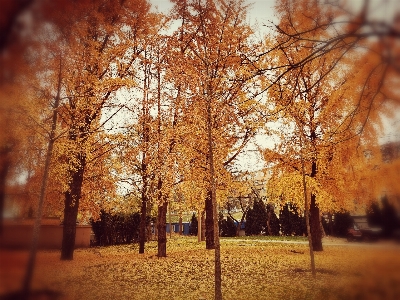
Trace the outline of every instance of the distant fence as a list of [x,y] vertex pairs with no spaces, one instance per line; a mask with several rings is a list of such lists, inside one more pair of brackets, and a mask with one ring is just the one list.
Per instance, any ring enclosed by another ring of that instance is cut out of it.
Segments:
[[[0,247],[5,248],[28,249],[32,241],[33,231],[33,220],[24,221],[6,220],[3,224],[3,231],[0,235]],[[39,249],[61,249],[63,226],[58,224],[52,224],[47,220],[45,220],[41,226],[38,244]],[[85,248],[90,247],[90,238],[92,229],[90,225],[77,225],[76,230],[75,248]]]

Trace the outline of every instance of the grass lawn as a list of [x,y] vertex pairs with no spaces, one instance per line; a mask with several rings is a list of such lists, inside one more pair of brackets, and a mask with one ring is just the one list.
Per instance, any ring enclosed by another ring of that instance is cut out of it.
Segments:
[[[324,240],[324,251],[315,254],[317,270],[317,278],[313,280],[309,267],[309,250],[303,239],[293,239],[299,243],[293,244],[256,238],[228,239],[221,240],[221,253],[223,277],[223,295],[225,300],[273,299],[400,299],[400,244],[391,243],[348,243],[341,239],[340,244]],[[174,237],[168,243],[168,257],[159,259],[156,255],[157,249],[157,242],[146,243],[146,253],[139,256],[137,245],[118,246],[75,250],[74,261],[59,261],[59,251],[42,251],[38,253],[33,286],[36,289],[49,289],[62,292],[60,299],[158,299],[213,299],[213,281],[214,251],[205,250],[205,243],[197,243],[197,239],[192,237]],[[18,289],[27,256],[27,251],[12,251],[0,250],[0,295],[8,291]]]

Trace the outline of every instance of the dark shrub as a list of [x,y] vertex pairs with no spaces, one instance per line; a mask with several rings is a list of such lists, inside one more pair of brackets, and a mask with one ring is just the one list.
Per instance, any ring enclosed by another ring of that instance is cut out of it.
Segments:
[[262,232],[266,232],[267,218],[267,214],[265,206],[262,200],[255,199],[252,208],[248,210],[246,217],[246,225],[245,229],[246,235],[258,235],[262,233]]
[[333,231],[335,236],[342,237],[346,237],[348,232],[348,230],[354,223],[354,221],[351,216],[349,212],[345,211],[341,212],[339,212],[335,213],[334,217],[333,226]]
[[95,245],[102,246],[125,244],[136,242],[138,239],[139,231],[140,215],[139,213],[127,214],[111,214],[102,210],[100,214],[100,219],[96,221],[91,220],[92,229],[94,233],[95,237]]
[[236,236],[236,226],[234,220],[229,216],[227,216],[226,219],[222,218],[219,223],[220,229],[220,236],[225,237],[232,237]]
[[267,204],[267,209],[266,207],[267,215],[267,224],[265,232],[266,236],[267,235],[277,236],[280,235],[280,225],[278,217],[276,216],[273,204]]
[[305,217],[299,215],[299,211],[296,205],[288,203],[280,210],[280,215],[279,219],[281,228],[282,235],[291,236],[293,235],[298,236],[303,236],[306,232],[306,224]]
[[193,213],[189,227],[189,235],[196,236],[198,233],[198,221],[196,216],[195,213]]

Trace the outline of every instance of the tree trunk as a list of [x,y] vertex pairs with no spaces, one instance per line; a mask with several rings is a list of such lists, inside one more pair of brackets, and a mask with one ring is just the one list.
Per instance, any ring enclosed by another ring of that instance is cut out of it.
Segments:
[[313,278],[317,277],[316,276],[315,260],[314,255],[312,236],[311,232],[310,223],[310,215],[308,206],[307,195],[306,185],[305,181],[304,166],[303,167],[303,186],[304,190],[305,206],[305,216],[306,222],[307,234],[309,245],[310,255],[311,265],[311,269]]
[[165,201],[163,204],[158,206],[157,226],[158,238],[157,236],[158,244],[158,257],[166,257],[167,255],[166,248],[167,244],[166,223],[166,219],[168,202]]
[[[316,276],[315,260],[314,256],[313,241],[313,236],[311,232],[310,223],[310,211],[308,203],[308,195],[306,182],[305,175],[305,167],[304,163],[303,152],[302,133],[300,133],[300,156],[301,158],[302,176],[303,191],[304,201],[305,215],[307,231],[308,240],[309,244],[310,256],[311,269],[313,278],[317,277]],[[313,162],[312,167],[312,176],[315,176],[316,172],[316,164],[317,163]]]
[[205,222],[205,211],[203,210],[201,214],[201,221],[200,225],[201,229],[201,241],[205,241],[205,227],[206,229]]
[[145,245],[146,239],[146,233],[147,205],[147,197],[145,194],[145,192],[142,192],[142,196],[141,215],[139,229],[139,254],[143,254],[144,252]]
[[242,225],[243,224],[246,217],[247,211],[248,210],[244,210],[240,221],[238,223],[236,230],[236,236],[239,236]]
[[311,194],[310,213],[310,227],[312,239],[313,249],[315,251],[323,251],[322,242],[322,236],[320,220],[320,211],[318,206],[316,203],[316,196],[313,194]]
[[271,214],[270,210],[267,214],[267,231],[269,236],[272,236],[272,232],[270,224]]
[[[217,300],[221,300],[223,299],[222,294],[222,273],[221,262],[220,247],[219,230],[219,226],[218,221],[215,221],[214,226],[214,243],[215,251],[214,255],[215,265],[215,270],[214,274],[215,282],[215,289],[214,299]],[[218,218],[218,205],[216,201],[216,196],[215,187],[214,189],[212,198],[213,200],[214,219],[217,220]]]
[[206,215],[205,220],[205,227],[206,249],[215,249],[214,236],[214,228],[213,207],[211,194],[211,191],[208,191],[208,193],[207,197],[205,201],[205,211]]
[[179,235],[182,235],[183,233],[183,223],[182,216],[179,216]]
[[170,238],[172,238],[172,226],[171,211],[171,205],[168,210],[169,222],[169,228]]
[[201,240],[202,234],[202,212],[200,211],[198,211],[197,222],[198,226],[197,224],[198,229],[197,232],[198,242],[199,242],[203,241]]
[[[323,251],[322,242],[322,236],[320,220],[320,211],[318,206],[316,202],[316,195],[313,193],[311,193],[310,210],[310,230],[312,238],[312,241],[313,251]],[[316,177],[317,173],[317,165],[316,161],[313,161],[312,164],[310,177],[312,178]]]
[[[215,249],[214,256],[215,265],[214,280],[215,285],[214,288],[214,300],[222,300],[222,275],[220,253],[219,225],[218,222],[218,206],[216,196],[216,184],[213,154],[214,154],[214,151],[212,131],[213,126],[212,121],[212,114],[211,101],[212,100],[208,99],[207,106],[207,119],[208,153],[209,177],[209,181],[210,187],[209,191],[208,198],[211,202],[212,214],[207,211],[206,218],[212,217],[213,215],[213,222],[208,221],[206,220],[206,226],[211,223],[213,226],[213,248]],[[211,248],[205,247],[209,250]],[[207,209],[207,203],[205,208]]]
[[[158,237],[158,228],[159,224],[158,226],[159,222],[158,218],[157,216],[156,221],[154,228],[154,233],[155,237],[159,238]],[[165,219],[166,221],[166,217],[165,215]]]
[[236,236],[239,236],[240,235],[240,231],[242,223],[240,220],[237,224],[236,229]]
[[27,299],[30,292],[31,284],[35,262],[37,250],[38,243],[40,234],[40,227],[42,215],[44,199],[45,199],[47,185],[52,155],[55,141],[56,137],[56,133],[58,113],[58,109],[60,101],[61,81],[61,59],[60,61],[60,66],[58,84],[58,90],[53,109],[52,121],[45,161],[43,177],[42,178],[41,186],[38,204],[38,208],[34,225],[33,229],[33,233],[30,251],[27,264],[25,276],[23,281],[22,292],[23,298]]
[[69,190],[65,194],[64,213],[63,234],[61,254],[61,260],[72,260],[75,246],[76,225],[79,205],[79,203],[81,196],[81,192],[83,181],[84,170],[86,165],[86,158],[84,154],[79,154],[78,158],[80,163],[78,169],[71,171],[72,177],[71,181],[69,185]]

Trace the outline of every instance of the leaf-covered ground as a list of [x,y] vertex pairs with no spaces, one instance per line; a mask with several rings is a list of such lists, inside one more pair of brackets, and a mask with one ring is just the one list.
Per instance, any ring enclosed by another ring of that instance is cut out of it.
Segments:
[[[221,245],[221,253],[223,277],[223,291],[224,299],[358,299],[400,299],[400,245],[393,243],[370,243],[325,242],[324,251],[315,254],[317,270],[317,278],[313,280],[309,267],[309,251],[307,245],[298,240],[294,243],[268,242],[256,239],[223,239]],[[168,244],[168,258],[160,258],[156,256],[157,246],[155,241],[146,244],[146,254],[140,256],[136,245],[83,249],[75,250],[74,261],[59,261],[59,251],[42,251],[38,253],[34,284],[34,289],[46,289],[62,291],[62,299],[193,299],[213,299],[213,269],[214,251],[206,250],[203,242],[199,244],[195,238],[175,237]],[[2,250],[0,258],[0,294],[18,288],[23,271],[27,252]]]

